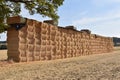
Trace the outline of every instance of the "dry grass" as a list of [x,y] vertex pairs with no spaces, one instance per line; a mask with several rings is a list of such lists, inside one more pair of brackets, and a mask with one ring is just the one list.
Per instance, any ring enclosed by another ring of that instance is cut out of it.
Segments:
[[0,60],[3,60],[7,59],[7,50],[0,50]]
[[115,51],[120,50],[120,47],[114,47],[114,49]]
[[[0,66],[0,80],[120,80],[120,50],[115,50],[115,51],[111,53],[99,54],[92,55],[88,56],[83,56],[74,58],[70,58],[61,60],[45,61],[36,62],[22,63],[18,63],[8,64]],[[1,56],[1,52],[0,54]],[[2,59],[1,57],[0,59]]]

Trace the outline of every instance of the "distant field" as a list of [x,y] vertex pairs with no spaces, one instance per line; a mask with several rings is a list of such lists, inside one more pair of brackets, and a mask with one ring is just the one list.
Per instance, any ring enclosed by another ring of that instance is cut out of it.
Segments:
[[115,52],[116,50],[120,50],[120,47],[114,47]]
[[[0,80],[120,80],[120,48],[116,47],[114,52],[101,54],[96,54],[87,56],[83,56],[71,58],[69,58],[61,60],[42,61],[34,62],[16,63],[12,63],[0,62]],[[4,50],[0,51],[0,59],[6,59],[6,52],[7,51]]]

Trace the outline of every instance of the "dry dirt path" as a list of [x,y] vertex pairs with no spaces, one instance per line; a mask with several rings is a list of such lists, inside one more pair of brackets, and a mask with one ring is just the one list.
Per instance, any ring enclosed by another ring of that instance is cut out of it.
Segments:
[[1,65],[0,68],[0,80],[120,80],[120,50],[115,50],[115,51],[111,53],[99,54],[91,55],[87,56],[83,56],[74,58],[65,59],[61,60],[45,61],[38,62],[22,63],[16,63]]

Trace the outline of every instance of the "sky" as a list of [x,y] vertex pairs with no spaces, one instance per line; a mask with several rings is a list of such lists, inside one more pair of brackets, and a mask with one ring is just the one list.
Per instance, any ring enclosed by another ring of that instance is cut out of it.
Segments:
[[[58,15],[60,16],[59,21],[59,26],[63,26],[64,27],[70,25],[71,25],[75,26],[78,30],[85,29],[89,29],[94,34],[98,34],[103,36],[112,37],[120,37],[120,6],[120,0],[65,0],[63,5],[58,9]],[[42,17],[38,14],[33,15],[29,15],[28,11],[25,10],[22,5],[22,12],[20,14],[21,16],[36,20],[41,21],[49,19],[48,17]],[[2,34],[0,34],[0,41],[5,40],[6,40],[6,34],[4,33]]]

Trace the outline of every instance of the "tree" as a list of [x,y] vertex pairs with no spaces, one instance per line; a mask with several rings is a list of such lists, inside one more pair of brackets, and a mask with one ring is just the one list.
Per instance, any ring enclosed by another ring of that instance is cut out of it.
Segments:
[[21,11],[21,4],[24,4],[25,9],[27,9],[31,15],[36,14],[37,14],[37,13],[42,15],[43,17],[46,16],[50,17],[51,18],[56,21],[58,20],[59,16],[57,15],[57,11],[58,7],[62,5],[64,1],[65,0],[0,0],[0,30],[3,30],[1,31],[0,32],[4,31],[7,27],[6,22],[5,24],[5,19],[6,19],[11,16],[19,15],[19,14]]

